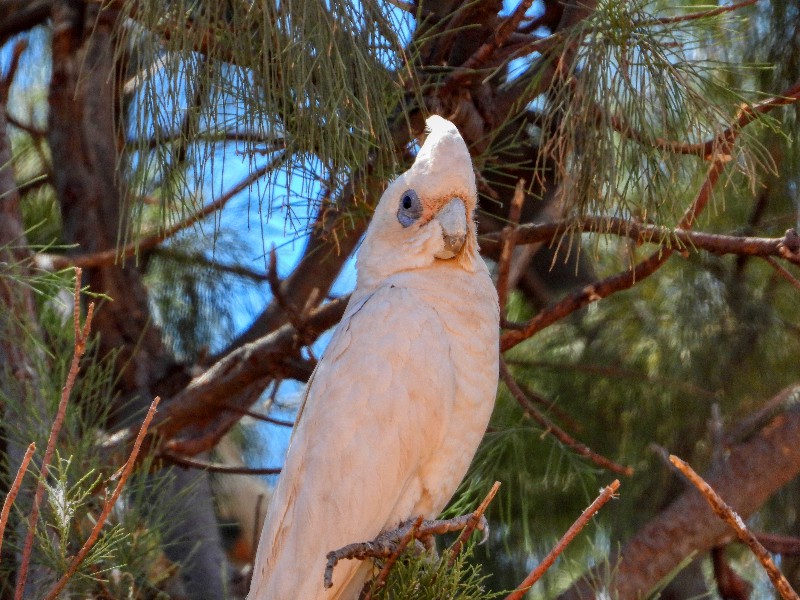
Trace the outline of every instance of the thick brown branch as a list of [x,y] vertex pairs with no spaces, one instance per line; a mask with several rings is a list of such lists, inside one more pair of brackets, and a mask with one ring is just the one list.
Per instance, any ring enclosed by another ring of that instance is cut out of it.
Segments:
[[[313,364],[300,357],[299,352],[311,335],[315,338],[338,322],[345,310],[349,297],[342,297],[326,304],[311,313],[305,323],[305,331],[302,337],[291,324],[285,325],[269,335],[242,346],[218,361],[202,374],[196,377],[183,389],[162,406],[153,423],[153,428],[165,442],[162,450],[177,454],[192,455],[211,448],[232,424],[219,428],[220,414],[232,410],[231,399],[236,397],[237,409],[240,401],[250,404],[257,399],[266,382],[277,377],[306,380],[313,369]],[[112,437],[106,444],[111,450],[123,448],[132,435],[131,431],[125,430]],[[207,433],[206,428],[211,428],[212,434]]]

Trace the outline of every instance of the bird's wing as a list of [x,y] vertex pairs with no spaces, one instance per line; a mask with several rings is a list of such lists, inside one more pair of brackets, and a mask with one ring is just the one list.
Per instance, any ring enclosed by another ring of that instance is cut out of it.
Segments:
[[350,543],[370,540],[412,509],[425,490],[415,476],[437,446],[455,390],[455,378],[446,332],[435,310],[408,289],[386,285],[350,309],[341,323],[314,375],[262,536],[251,593],[250,600],[310,600],[339,598],[337,591],[349,582],[358,566],[357,561],[343,561],[334,573],[334,589],[325,591],[322,585],[326,553]]

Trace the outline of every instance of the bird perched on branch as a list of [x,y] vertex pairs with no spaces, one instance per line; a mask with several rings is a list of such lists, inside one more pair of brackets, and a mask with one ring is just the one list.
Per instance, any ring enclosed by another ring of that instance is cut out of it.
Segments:
[[378,204],[357,258],[357,284],[344,316],[310,381],[260,539],[249,600],[355,600],[370,575],[371,564],[350,560],[336,568],[332,589],[322,587],[327,553],[351,543],[369,540],[413,517],[435,518],[446,505],[466,472],[488,423],[497,388],[499,311],[495,289],[478,250],[474,217],[477,199],[475,179],[467,146],[453,123],[435,115],[427,120],[428,135],[411,168],[390,184]]

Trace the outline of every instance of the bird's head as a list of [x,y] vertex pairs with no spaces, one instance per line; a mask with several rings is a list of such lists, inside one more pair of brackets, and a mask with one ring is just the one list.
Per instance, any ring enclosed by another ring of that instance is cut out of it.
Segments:
[[439,116],[431,116],[426,122],[428,134],[411,168],[392,182],[381,197],[359,253],[357,264],[359,284],[376,283],[397,272],[422,268],[437,264],[473,270],[479,260],[474,215],[477,202],[477,193],[471,158],[464,140],[452,123]]

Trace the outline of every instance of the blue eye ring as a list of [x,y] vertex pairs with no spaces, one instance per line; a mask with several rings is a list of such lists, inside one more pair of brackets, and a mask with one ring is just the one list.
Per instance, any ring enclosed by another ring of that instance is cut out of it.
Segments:
[[407,228],[420,218],[423,212],[423,207],[416,192],[412,189],[408,189],[401,195],[397,213],[397,218],[402,227]]

